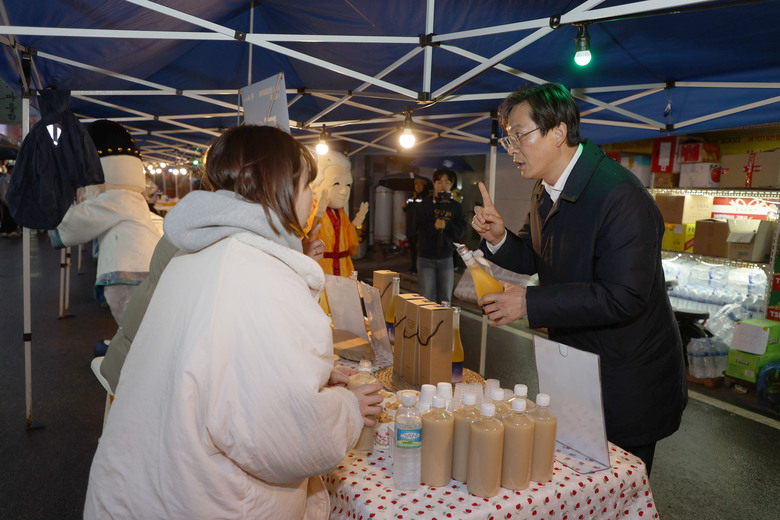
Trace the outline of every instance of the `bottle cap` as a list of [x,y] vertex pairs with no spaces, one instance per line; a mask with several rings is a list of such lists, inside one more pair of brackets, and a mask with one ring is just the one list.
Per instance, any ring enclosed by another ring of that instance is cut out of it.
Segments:
[[527,397],[528,391],[528,389],[526,385],[522,384],[516,384],[514,387],[514,393],[516,396],[523,397]]
[[539,406],[545,407],[550,405],[550,398],[549,394],[539,393],[536,398],[536,404]]
[[503,401],[504,399],[504,393],[503,389],[497,388],[499,389],[493,389],[491,392],[491,397],[493,401]]
[[444,408],[445,404],[445,399],[442,397],[437,395],[433,398],[432,405],[433,408]]
[[464,393],[462,399],[464,404],[470,406],[471,406],[475,405],[476,401],[476,395],[472,393]]
[[369,360],[361,360],[358,367],[358,371],[365,372],[370,372],[372,369],[372,362]]
[[517,398],[512,401],[512,410],[515,412],[525,412],[526,410],[526,403],[525,399],[521,398]]
[[401,399],[402,405],[407,407],[411,407],[415,405],[417,401],[417,396],[414,394],[410,393],[406,393],[401,395]]
[[482,416],[487,417],[491,417],[495,415],[495,405],[492,403],[483,403],[481,407],[481,412]]

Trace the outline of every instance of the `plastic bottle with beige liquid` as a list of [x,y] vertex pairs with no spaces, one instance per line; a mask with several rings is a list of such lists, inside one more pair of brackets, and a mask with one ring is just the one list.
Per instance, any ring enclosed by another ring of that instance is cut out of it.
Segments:
[[432,408],[422,414],[422,442],[421,481],[426,485],[432,487],[439,487],[447,485],[451,481],[453,449],[454,419],[453,414],[445,410],[445,399],[438,395],[433,398]]
[[513,397],[506,401],[507,405],[511,408],[514,400],[518,398],[523,398],[526,403],[526,413],[528,413],[536,407],[535,403],[531,400],[527,398],[528,390],[527,385],[523,384],[515,384],[513,391]]
[[459,407],[453,412],[454,420],[454,438],[453,447],[452,478],[462,482],[466,482],[467,476],[470,432],[471,424],[481,417],[480,410],[475,406],[476,400],[476,395],[472,393],[463,393],[463,405]]
[[510,407],[506,404],[505,399],[505,395],[503,389],[498,388],[491,391],[491,395],[492,401],[495,406],[495,416],[500,422],[506,416],[511,413]]
[[477,496],[488,498],[497,495],[500,489],[502,467],[504,424],[495,418],[495,406],[491,403],[484,403],[481,408],[482,417],[471,424],[467,476],[467,487],[469,492]]
[[[359,362],[358,373],[349,377],[347,385],[348,390],[352,390],[370,384],[382,384],[371,374],[372,366],[372,362],[368,360],[363,360]],[[375,433],[374,427],[364,426],[357,443],[352,449],[362,451],[369,451],[373,449]],[[374,415],[366,417],[374,418]]]
[[528,488],[531,478],[531,467],[533,451],[534,429],[534,422],[526,414],[526,404],[525,399],[514,399],[512,406],[513,412],[503,419],[504,429],[504,444],[501,485],[505,488],[513,490],[521,490]]
[[534,422],[534,433],[533,454],[531,474],[531,480],[537,482],[546,482],[552,479],[554,459],[557,422],[557,417],[549,410],[550,400],[550,395],[541,393],[536,398],[536,407],[529,415]]

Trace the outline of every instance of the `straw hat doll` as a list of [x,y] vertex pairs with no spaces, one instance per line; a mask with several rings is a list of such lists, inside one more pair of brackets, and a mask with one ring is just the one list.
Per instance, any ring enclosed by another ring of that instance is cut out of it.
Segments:
[[316,201],[312,220],[316,227],[318,220],[321,224],[318,235],[325,245],[325,253],[319,262],[326,274],[349,277],[353,270],[353,265],[350,257],[357,252],[359,242],[356,229],[362,225],[369,208],[368,202],[362,202],[354,219],[350,222],[347,210],[353,180],[350,161],[342,152],[333,151],[318,157],[318,174],[311,186]]

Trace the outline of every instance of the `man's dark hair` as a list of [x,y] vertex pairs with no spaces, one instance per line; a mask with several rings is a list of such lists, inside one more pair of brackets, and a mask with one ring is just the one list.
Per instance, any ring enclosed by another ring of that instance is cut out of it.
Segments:
[[435,181],[446,175],[453,185],[454,188],[457,184],[457,176],[456,172],[450,169],[446,169],[442,168],[443,169],[438,169],[434,171],[433,176],[433,181]]
[[567,125],[567,146],[577,146],[581,141],[579,130],[580,115],[577,103],[566,87],[556,83],[546,83],[541,85],[527,84],[512,92],[501,104],[498,109],[499,119],[502,128],[506,131],[506,126],[509,115],[513,108],[524,102],[528,102],[531,108],[531,118],[538,127],[541,134],[545,135],[562,122]]

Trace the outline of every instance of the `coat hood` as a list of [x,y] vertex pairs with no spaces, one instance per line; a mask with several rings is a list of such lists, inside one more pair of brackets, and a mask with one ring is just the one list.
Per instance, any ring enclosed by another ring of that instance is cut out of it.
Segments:
[[[313,296],[318,296],[324,286],[324,273],[318,263],[302,253],[302,244],[300,238],[284,229],[277,215],[272,212],[270,221],[261,204],[249,202],[233,192],[225,190],[215,192],[195,191],[185,196],[164,218],[164,228],[165,236],[172,245],[185,252],[192,253],[199,251],[225,238],[233,237],[280,260],[298,273],[306,282]],[[271,220],[280,233],[274,232],[270,225]]]
[[164,218],[164,229],[167,239],[178,249],[188,252],[200,251],[222,239],[239,233],[250,232],[299,252],[303,252],[300,238],[284,229],[277,215],[271,212],[271,220],[280,234],[274,232],[261,204],[250,202],[231,191],[220,190],[216,192],[197,191],[192,192],[183,198]]

